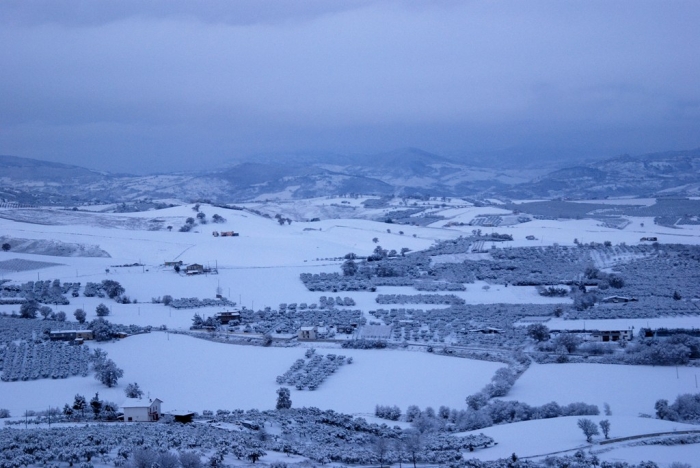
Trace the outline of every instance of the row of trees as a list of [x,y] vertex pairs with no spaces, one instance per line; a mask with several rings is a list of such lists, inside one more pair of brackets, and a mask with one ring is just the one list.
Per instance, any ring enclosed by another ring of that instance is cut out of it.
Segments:
[[309,390],[316,390],[324,380],[334,373],[342,366],[346,364],[352,363],[352,358],[347,358],[342,355],[328,354],[324,356],[315,353],[315,349],[311,348],[306,353],[306,359],[299,359],[282,375],[278,376],[276,380],[278,384],[285,384],[292,385],[298,390],[308,389]]
[[23,341],[18,344],[11,342],[6,345],[4,349],[0,349],[0,369],[2,369],[1,381],[22,381],[51,378],[56,379],[61,379],[80,375],[87,376],[90,362],[89,350],[85,347],[79,346],[71,346],[63,342],[40,342],[36,343]]
[[609,439],[609,435],[611,424],[609,420],[601,420],[598,425],[596,425],[595,422],[587,418],[582,418],[577,421],[577,425],[583,432],[586,437],[587,442],[591,444],[593,436],[601,434],[600,433],[597,426],[599,425],[604,435],[605,439]]
[[[467,409],[458,410],[442,406],[436,411],[430,407],[421,410],[418,406],[412,405],[407,408],[403,419],[421,433],[440,432],[457,432],[478,430],[495,425],[506,424],[523,421],[571,416],[599,415],[600,411],[597,406],[579,402],[561,406],[554,401],[540,406],[533,406],[517,401],[505,401],[497,399],[488,401],[477,401],[470,398]],[[398,407],[378,405],[375,409],[376,416],[391,420],[401,420],[401,412]]]
[[74,297],[78,295],[77,291],[81,283],[62,283],[57,279],[54,280],[36,281],[30,281],[21,285],[9,284],[5,284],[0,287],[0,296],[12,298],[23,298],[29,301],[34,301],[45,304],[64,305],[69,304],[69,300],[64,296],[70,292]]
[[658,400],[655,405],[656,415],[659,419],[692,423],[700,423],[700,393],[695,394],[683,394],[678,396],[672,404],[669,404],[668,400],[662,399]]

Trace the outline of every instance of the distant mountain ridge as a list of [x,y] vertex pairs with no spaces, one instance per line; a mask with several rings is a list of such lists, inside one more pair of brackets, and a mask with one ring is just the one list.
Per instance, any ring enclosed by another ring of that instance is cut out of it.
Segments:
[[510,192],[510,196],[523,197],[542,197],[595,198],[615,196],[694,196],[700,194],[700,148],[690,150],[653,153],[638,156],[622,155],[582,165],[561,169],[535,179],[531,182],[514,187]]
[[175,198],[185,200],[207,199],[218,203],[229,203],[256,199],[304,198],[346,194],[371,194],[383,196],[408,196],[412,195],[529,198],[598,198],[612,196],[687,196],[700,194],[700,148],[686,151],[672,151],[635,156],[624,155],[558,169],[545,174],[541,171],[509,170],[468,165],[415,148],[410,148],[378,154],[354,156],[327,155],[323,153],[302,155],[268,155],[257,161],[242,162],[222,169],[194,174],[166,174],[142,176],[103,173],[76,166],[11,156],[0,156],[0,200],[20,203],[70,205],[89,201],[118,202],[147,198]]

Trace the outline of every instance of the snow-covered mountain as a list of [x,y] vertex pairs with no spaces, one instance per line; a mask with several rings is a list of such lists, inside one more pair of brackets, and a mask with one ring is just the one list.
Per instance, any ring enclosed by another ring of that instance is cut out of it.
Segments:
[[526,182],[529,178],[519,173],[468,166],[414,148],[367,156],[343,157],[335,155],[288,155],[261,157],[259,161],[239,163],[223,169],[196,174],[134,176],[99,173],[83,168],[15,157],[0,158],[0,168],[5,176],[0,179],[0,197],[8,201],[32,204],[66,204],[84,201],[124,201],[142,198],[177,198],[185,200],[206,199],[216,202],[234,202],[254,199],[299,198],[347,194],[460,196],[499,191],[514,184]]
[[213,171],[193,173],[138,176],[102,173],[75,166],[8,156],[0,156],[0,197],[3,201],[30,204],[76,204],[88,201],[120,202],[148,198],[154,199],[207,200],[219,203],[272,199],[295,199],[346,194],[360,194],[408,196],[417,195],[444,196],[505,196],[515,198],[599,198],[609,196],[687,196],[700,194],[700,149],[650,154],[636,157],[626,155],[580,165],[561,168],[545,174],[543,170],[505,169],[475,166],[416,149],[404,149],[375,155],[343,156],[333,154],[269,155]]
[[700,194],[700,148],[690,150],[655,153],[638,156],[624,155],[590,163],[586,165],[564,168],[535,179],[530,183],[519,185],[512,190],[511,195],[519,197],[543,197],[598,198],[609,196],[692,196]]

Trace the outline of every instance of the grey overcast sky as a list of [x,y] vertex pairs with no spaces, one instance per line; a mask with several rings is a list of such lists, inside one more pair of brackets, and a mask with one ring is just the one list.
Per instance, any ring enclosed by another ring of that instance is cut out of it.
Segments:
[[141,172],[207,168],[264,153],[293,152],[376,153],[409,146],[451,156],[513,148],[540,148],[566,157],[576,154],[608,156],[700,147],[700,3],[696,0],[477,1],[261,0],[132,0],[3,0],[0,7],[0,153],[76,164],[112,171]]

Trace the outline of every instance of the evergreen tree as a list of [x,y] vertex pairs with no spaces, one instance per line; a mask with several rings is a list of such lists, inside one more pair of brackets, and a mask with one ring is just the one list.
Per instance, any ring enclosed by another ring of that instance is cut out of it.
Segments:
[[86,314],[84,310],[80,308],[79,308],[75,310],[74,315],[77,321],[81,324],[85,323],[86,319]]
[[74,402],[73,403],[72,408],[77,411],[80,411],[82,417],[84,418],[84,411],[87,406],[87,402],[84,396],[77,394],[76,394],[74,398]]
[[95,374],[95,378],[108,387],[112,387],[117,385],[118,381],[123,375],[123,370],[117,367],[115,363],[111,359],[107,359],[100,367]]
[[540,323],[538,324],[532,324],[527,327],[527,334],[532,338],[538,342],[540,342],[548,340],[550,336],[548,327],[545,325]]
[[134,382],[135,383],[129,383],[125,389],[125,393],[127,398],[140,398],[142,397],[144,392],[139,387],[138,383]]
[[44,305],[39,308],[39,312],[45,320],[49,317],[49,315],[53,312],[51,307]]
[[284,387],[280,387],[277,391],[278,397],[276,407],[278,409],[288,409],[292,407],[292,402],[290,396],[290,392],[288,388]]
[[102,288],[106,291],[109,298],[113,299],[125,293],[125,288],[123,288],[119,282],[112,280],[102,280]]
[[20,318],[26,318],[33,319],[37,317],[37,313],[39,309],[39,305],[35,300],[30,300],[20,305]]
[[341,268],[344,276],[354,276],[358,269],[357,265],[352,259],[348,259],[342,264]]
[[96,418],[97,420],[102,409],[102,402],[99,398],[99,393],[96,393],[94,397],[90,400],[90,406],[93,412],[95,420]]
[[96,308],[96,313],[98,317],[103,317],[109,315],[110,312],[108,307],[105,305],[101,303]]

